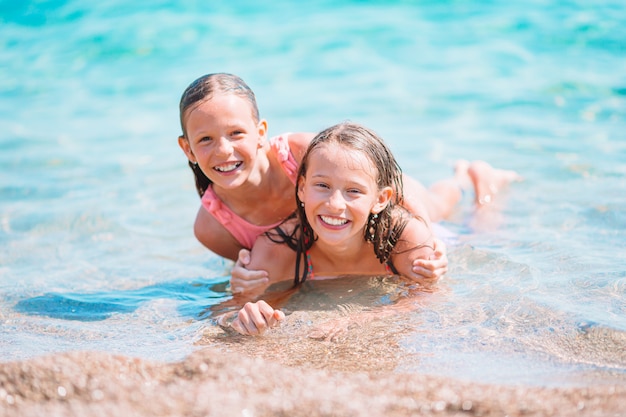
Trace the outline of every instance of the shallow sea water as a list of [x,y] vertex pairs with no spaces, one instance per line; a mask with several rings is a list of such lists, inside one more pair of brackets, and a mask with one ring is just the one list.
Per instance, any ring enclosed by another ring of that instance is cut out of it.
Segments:
[[[266,6],[251,2],[154,2],[149,5],[112,1],[89,4],[73,1],[0,2],[0,274],[0,359],[10,361],[75,350],[97,350],[154,360],[175,361],[207,346],[263,352],[266,344],[277,350],[283,341],[300,341],[277,355],[284,363],[401,372],[416,372],[488,383],[562,386],[589,381],[623,383],[626,373],[626,9],[618,1],[584,2],[310,2],[303,4],[279,1]],[[185,158],[175,142],[180,130],[177,111],[179,96],[191,81],[208,72],[231,72],[242,76],[256,92],[262,116],[268,120],[271,135],[287,131],[316,131],[347,118],[373,127],[389,142],[405,172],[427,184],[450,175],[456,159],[484,159],[496,166],[517,170],[526,179],[503,193],[491,211],[474,211],[469,194],[445,226],[457,236],[449,245],[450,271],[434,293],[419,294],[413,310],[349,329],[331,345],[341,360],[330,364],[318,350],[329,343],[306,338],[310,329],[374,304],[389,303],[397,288],[392,285],[364,295],[360,281],[349,284],[360,296],[336,301],[337,308],[322,308],[345,290],[341,283],[312,285],[289,303],[290,318],[283,328],[256,342],[235,342],[210,323],[211,308],[231,298],[226,288],[230,266],[195,242],[191,229],[199,203]],[[365,364],[348,351],[359,352],[380,349],[378,361]]]

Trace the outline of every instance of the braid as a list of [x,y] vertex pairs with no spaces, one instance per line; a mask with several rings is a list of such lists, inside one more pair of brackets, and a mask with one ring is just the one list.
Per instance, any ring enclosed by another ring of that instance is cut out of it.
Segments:
[[[297,286],[305,282],[309,273],[307,266],[307,252],[311,247],[313,243],[313,233],[311,227],[307,224],[297,224],[289,235],[280,225],[264,234],[273,242],[287,245],[288,247],[296,252],[296,262],[294,278],[294,286]],[[284,221],[286,221],[294,218],[299,214],[295,212]],[[300,265],[304,266],[302,273],[300,270]]]

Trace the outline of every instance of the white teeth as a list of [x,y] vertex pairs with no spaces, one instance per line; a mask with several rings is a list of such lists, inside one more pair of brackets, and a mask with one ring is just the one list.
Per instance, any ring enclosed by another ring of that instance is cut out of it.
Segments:
[[326,223],[330,225],[339,226],[347,223],[347,220],[345,219],[340,219],[332,217],[322,216],[320,216],[322,220]]
[[222,172],[228,172],[233,170],[237,168],[240,164],[241,163],[238,162],[234,163],[227,165],[216,166],[215,169],[216,170]]

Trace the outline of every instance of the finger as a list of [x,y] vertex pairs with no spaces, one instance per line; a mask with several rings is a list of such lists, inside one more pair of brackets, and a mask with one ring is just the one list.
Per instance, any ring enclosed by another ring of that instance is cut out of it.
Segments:
[[246,265],[250,262],[250,251],[246,249],[242,249],[239,251],[237,263],[241,263],[240,264],[245,266]]
[[435,252],[445,256],[447,252],[447,247],[445,243],[440,239],[435,237],[434,242],[434,250]]
[[433,252],[433,253],[429,258],[429,260],[441,260],[445,255],[444,253],[438,250],[437,250]]
[[250,282],[254,282],[257,283],[262,281],[267,282],[268,280],[267,273],[264,271],[249,271],[243,268],[242,271],[237,271],[233,270],[231,278],[231,282],[240,285],[245,285]]
[[235,319],[231,325],[231,328],[242,335],[253,336],[257,335],[257,330],[254,326],[246,325],[237,318],[238,319]]
[[231,323],[231,328],[237,332],[241,334],[245,335],[247,334],[244,327],[241,324],[238,318]]
[[278,310],[274,310],[271,306],[261,299],[258,303],[259,311],[263,316],[268,327],[274,327],[279,324],[280,320],[284,319],[284,313]]
[[258,336],[263,334],[268,328],[268,323],[262,312],[259,309],[258,303],[252,303],[248,302],[244,307],[247,314],[247,319],[245,323],[244,323],[249,334]]
[[437,276],[437,271],[433,270],[432,270],[418,266],[413,266],[412,271],[417,275],[421,277],[429,279],[429,278],[433,278]]
[[255,270],[251,271],[238,264],[233,267],[231,274],[230,284],[232,293],[238,293],[247,291],[265,284],[269,281],[267,272],[263,270]]
[[268,277],[267,271],[263,270],[249,270],[244,266],[237,263],[233,268],[231,272],[231,280],[236,279],[246,280],[264,278]]
[[231,326],[234,330],[243,335],[252,335],[247,325],[249,320],[247,313],[243,310],[239,310],[237,317],[231,324]]
[[438,261],[428,260],[415,260],[412,265],[413,269],[417,272],[417,270],[422,270],[432,272],[445,266],[447,264]]
[[442,275],[442,270],[438,270],[434,271],[428,269],[420,270],[416,273],[415,268],[412,270],[413,274],[409,277],[411,281],[421,285],[431,285],[437,282]]
[[249,302],[245,304],[243,310],[247,315],[247,320],[244,324],[250,333],[260,335],[269,327],[272,314],[274,310],[265,302],[261,300],[261,301],[254,303]]
[[268,283],[268,278],[263,277],[255,279],[249,280],[240,278],[236,278],[232,277],[231,280],[231,289],[233,293],[242,292],[248,291],[262,286]]
[[424,260],[426,259],[417,259],[413,262],[413,266],[421,267],[425,269],[434,270],[440,269],[446,267],[448,263],[447,257],[443,258],[441,258]]

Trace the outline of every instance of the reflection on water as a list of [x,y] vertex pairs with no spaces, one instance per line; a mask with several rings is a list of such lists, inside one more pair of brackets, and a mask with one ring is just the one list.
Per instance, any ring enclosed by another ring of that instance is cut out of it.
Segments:
[[177,310],[183,317],[187,316],[197,320],[206,318],[206,314],[197,313],[206,310],[207,305],[213,305],[231,297],[225,292],[227,281],[205,280],[199,279],[194,281],[175,281],[127,291],[108,291],[96,293],[50,293],[18,301],[14,307],[15,311],[33,315],[41,315],[66,320],[91,321],[105,320],[114,314],[130,313],[135,311],[141,304],[160,299],[172,299],[180,302]]

